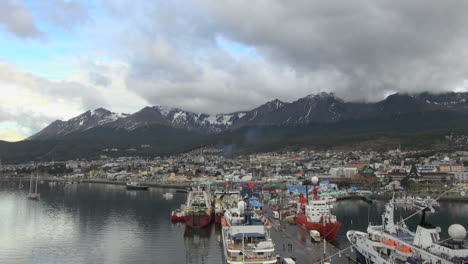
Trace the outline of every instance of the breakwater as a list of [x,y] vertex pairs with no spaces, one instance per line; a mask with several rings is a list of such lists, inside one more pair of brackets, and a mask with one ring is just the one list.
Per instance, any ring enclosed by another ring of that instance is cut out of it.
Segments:
[[[43,177],[39,176],[38,179],[39,181],[48,182],[69,183],[67,182],[92,183],[106,184],[121,185],[125,185],[127,181],[118,181],[103,179],[71,179],[52,177]],[[180,190],[186,190],[190,185],[190,183],[179,183],[159,182],[146,181],[140,183],[151,187],[168,188]],[[20,181],[27,182],[31,179],[28,177],[3,177],[5,178],[0,178],[0,182],[18,182]]]
[[[168,188],[174,189],[185,190],[190,186],[190,183],[172,183],[152,182],[139,182],[143,185],[146,185],[151,187]],[[85,183],[92,183],[111,184],[120,185],[124,185],[127,183],[124,181],[113,181],[101,179],[83,179],[82,182]]]

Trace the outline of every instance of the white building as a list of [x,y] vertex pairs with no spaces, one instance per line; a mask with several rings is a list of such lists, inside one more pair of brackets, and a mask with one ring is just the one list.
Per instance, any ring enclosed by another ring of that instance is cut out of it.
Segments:
[[359,171],[358,170],[357,168],[356,168],[336,167],[338,168],[331,168],[329,172],[329,174],[333,177],[343,177],[350,178]]
[[455,179],[458,181],[468,181],[468,172],[455,172],[454,175],[455,175]]

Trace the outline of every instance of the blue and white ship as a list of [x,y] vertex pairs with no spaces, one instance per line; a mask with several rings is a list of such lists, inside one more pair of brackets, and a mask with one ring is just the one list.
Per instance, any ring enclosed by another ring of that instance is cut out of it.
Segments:
[[429,209],[428,207],[422,210],[423,212],[422,219],[415,232],[410,231],[403,220],[395,225],[394,216],[395,199],[393,198],[386,205],[386,209],[382,217],[383,225],[369,225],[366,232],[350,230],[346,235],[352,246],[356,251],[358,259],[361,263],[372,264],[395,264],[405,263],[418,264],[446,264],[450,263],[461,264],[468,264],[468,242],[465,241],[466,235],[466,230],[464,226],[458,224],[454,224],[449,227],[448,232],[450,238],[441,241],[439,234],[442,230],[438,227],[435,227],[425,221],[425,214]]
[[257,201],[251,201],[249,206],[246,209],[246,203],[242,200],[238,202],[237,207],[233,207],[226,211],[222,219],[222,236],[224,251],[224,256],[227,264],[242,264],[246,263],[263,264],[272,264],[277,262],[274,243],[270,236],[271,223],[262,215],[258,209],[262,205]]

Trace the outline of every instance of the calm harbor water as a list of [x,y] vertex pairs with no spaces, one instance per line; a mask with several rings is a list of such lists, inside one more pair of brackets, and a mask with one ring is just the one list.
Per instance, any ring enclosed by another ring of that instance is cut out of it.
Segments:
[[[220,242],[220,230],[213,225],[203,230],[195,230],[187,228],[182,224],[172,224],[169,220],[170,212],[185,201],[185,193],[175,193],[173,200],[163,200],[162,193],[175,190],[152,188],[148,191],[127,191],[124,186],[100,184],[75,184],[65,187],[61,184],[51,188],[48,184],[39,185],[42,201],[31,201],[26,199],[27,185],[24,190],[17,190],[18,183],[0,183],[0,263],[48,263],[184,263],[195,263],[214,264],[222,263],[222,246]],[[347,229],[365,230],[368,220],[380,222],[380,215],[384,208],[384,202],[377,202],[370,205],[361,201],[342,201],[336,204],[334,211],[343,224],[338,241],[334,244],[345,248],[348,244],[344,236]],[[468,224],[468,203],[450,203],[444,202],[436,215],[429,215],[429,222],[442,227],[446,237],[446,230],[451,223]],[[414,227],[419,220],[420,215],[408,222],[410,227]],[[400,210],[404,216],[413,211]]]

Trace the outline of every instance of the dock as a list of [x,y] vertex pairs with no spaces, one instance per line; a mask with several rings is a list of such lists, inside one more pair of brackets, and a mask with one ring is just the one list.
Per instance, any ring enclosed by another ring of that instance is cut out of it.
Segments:
[[[312,242],[308,230],[306,230],[299,225],[293,225],[283,221],[280,229],[280,224],[278,219],[274,219],[271,209],[265,205],[265,216],[269,219],[273,226],[271,229],[271,236],[275,244],[276,252],[283,258],[291,258],[295,259],[297,264],[304,264],[323,263],[324,258],[326,257],[326,261],[335,264],[346,264],[350,263],[354,264],[358,263],[355,259],[355,254],[350,249],[340,250],[328,242]],[[326,243],[325,248],[326,253],[324,257],[324,243]]]

